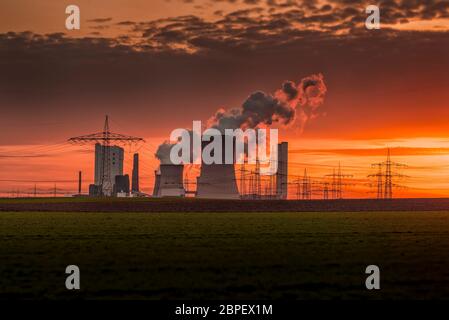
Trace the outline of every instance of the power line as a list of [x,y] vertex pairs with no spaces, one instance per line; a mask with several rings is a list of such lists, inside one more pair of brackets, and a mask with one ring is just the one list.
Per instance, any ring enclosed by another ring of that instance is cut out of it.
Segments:
[[383,162],[371,164],[373,168],[377,168],[377,173],[367,176],[370,177],[375,177],[377,181],[376,180],[377,198],[380,199],[393,199],[393,188],[402,188],[403,186],[393,183],[393,178],[400,178],[407,177],[395,171],[395,169],[402,168],[407,168],[407,165],[399,163],[393,162],[390,155],[390,149],[388,149],[387,154],[387,160]]
[[[340,162],[338,166],[338,171],[336,172],[334,167],[332,174],[326,175],[326,177],[330,177],[332,178],[331,187],[330,192],[331,190],[332,199],[343,199],[343,187],[345,184],[343,183],[343,179],[348,178],[352,178],[353,176],[354,175],[342,174],[341,166]],[[327,192],[328,194],[329,190],[328,188]]]

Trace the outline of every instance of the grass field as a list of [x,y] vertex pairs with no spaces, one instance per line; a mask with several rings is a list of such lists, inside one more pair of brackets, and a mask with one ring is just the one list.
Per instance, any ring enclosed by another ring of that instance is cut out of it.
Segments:
[[[449,212],[435,212],[286,213],[96,213],[0,212],[0,298],[47,298],[56,299],[79,298],[150,299],[241,299],[287,299],[418,298],[449,298]],[[81,268],[81,290],[76,292],[65,290],[65,266],[75,264]],[[381,268],[381,291],[369,291],[365,289],[365,266],[375,264]]]

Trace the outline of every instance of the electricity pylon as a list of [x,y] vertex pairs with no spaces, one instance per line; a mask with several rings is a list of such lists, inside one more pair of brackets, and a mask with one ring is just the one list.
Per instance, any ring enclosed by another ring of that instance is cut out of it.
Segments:
[[117,145],[132,144],[134,143],[145,142],[142,138],[109,132],[109,118],[106,114],[103,131],[101,132],[70,138],[68,141],[75,144],[96,143],[100,143],[102,147],[102,162],[100,168],[101,181],[100,182],[102,195],[108,196],[112,195],[112,189],[113,189],[110,164],[111,160],[110,150],[111,144]]
[[375,163],[377,164],[372,164],[372,168],[373,167],[379,168],[378,169],[377,173],[367,176],[370,177],[375,177],[377,180],[377,199],[381,199],[384,197],[383,192],[383,184],[382,180],[383,176],[382,169],[382,163]]
[[343,199],[343,184],[344,186],[343,179],[346,178],[350,178],[354,176],[352,175],[342,174],[341,168],[341,164],[339,162],[338,168],[338,172],[334,171],[336,170],[334,169],[332,174],[327,175],[325,176],[330,177],[332,178],[331,187],[332,185],[330,192],[331,190],[332,198],[335,199]]
[[308,179],[307,173],[307,169],[305,169],[304,172],[304,174],[302,182],[302,193],[301,191],[302,199],[305,200],[310,200],[312,196],[311,181],[309,177]]
[[[377,199],[393,199],[393,187],[400,187],[402,186],[393,183],[393,177],[408,177],[394,171],[394,168],[407,168],[407,165],[391,161],[390,153],[390,149],[388,149],[387,156],[387,160],[383,162],[372,164],[372,168],[373,167],[379,168],[377,174],[369,175],[369,177],[377,177]],[[382,172],[382,168],[386,168],[384,172]]]

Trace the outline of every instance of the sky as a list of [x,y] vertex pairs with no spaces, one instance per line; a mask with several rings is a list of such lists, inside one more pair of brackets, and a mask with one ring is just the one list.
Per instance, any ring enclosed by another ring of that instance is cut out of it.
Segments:
[[[288,141],[290,150],[291,196],[294,192],[294,182],[306,169],[318,184],[340,164],[344,173],[349,174],[345,188],[347,197],[371,197],[375,195],[371,175],[376,173],[374,163],[385,161],[388,147],[394,161],[409,165],[397,171],[405,177],[397,177],[395,195],[403,197],[434,197],[449,196],[449,73],[449,2],[437,0],[397,0],[369,1],[334,0],[151,0],[66,1],[52,0],[5,0],[0,3],[0,165],[0,193],[9,194],[15,190],[31,193],[35,186],[43,190],[61,189],[61,193],[76,190],[77,171],[82,170],[85,177],[84,191],[93,176],[93,155],[91,146],[71,146],[65,142],[71,137],[101,131],[106,113],[111,117],[111,131],[142,137],[147,141],[143,146],[127,148],[125,170],[130,174],[131,154],[139,149],[141,155],[143,191],[151,192],[154,172],[159,164],[154,155],[158,145],[168,138],[174,128],[191,127],[193,119],[206,122],[220,109],[240,108],[252,93],[259,91],[274,95],[287,80],[297,83],[311,74],[322,74],[328,91],[323,102],[306,121],[294,121],[287,126],[278,125],[281,140]],[[65,6],[77,3],[81,12],[81,30],[65,29]],[[364,25],[367,15],[364,10],[369,3],[380,7],[381,30],[367,30]],[[315,197],[321,197],[318,185]]]

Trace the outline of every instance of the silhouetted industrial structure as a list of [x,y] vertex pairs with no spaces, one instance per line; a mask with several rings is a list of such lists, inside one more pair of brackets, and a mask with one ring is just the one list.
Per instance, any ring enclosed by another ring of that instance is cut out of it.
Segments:
[[304,175],[302,180],[301,193],[301,199],[304,200],[310,200],[312,197],[312,184],[310,179],[307,174],[307,169],[304,169]]
[[276,197],[279,199],[287,199],[288,193],[288,142],[282,142],[278,144],[278,148],[277,155],[278,157],[277,161],[278,161],[276,177]]
[[330,177],[332,178],[331,183],[331,187],[330,191],[327,184],[324,188],[327,188],[326,194],[327,192],[327,199],[329,196],[329,190],[331,195],[332,199],[343,199],[343,187],[345,184],[342,179],[348,178],[352,178],[353,176],[354,175],[342,174],[341,165],[339,162],[338,168],[338,172],[334,169],[332,174],[327,175],[325,176]]
[[390,150],[389,148],[387,151],[387,160],[380,163],[376,163],[372,164],[372,167],[377,169],[377,173],[367,176],[370,177],[375,177],[377,181],[376,180],[377,198],[380,199],[393,199],[393,187],[403,187],[393,182],[393,178],[401,178],[406,176],[398,173],[395,169],[402,168],[406,168],[407,165],[391,161]]
[[129,175],[125,174],[127,175],[117,175],[116,174],[114,183],[113,192],[114,196],[122,197],[126,197],[129,196],[130,192],[130,186]]
[[[113,186],[115,181],[115,177],[123,175],[124,149],[120,147],[116,146],[104,146],[99,143],[95,143],[95,167],[94,184],[103,186],[103,195],[112,195],[106,191],[108,191],[108,186]],[[108,171],[108,173],[104,173],[104,169]]]
[[78,195],[81,195],[82,189],[82,173],[83,172],[79,171],[78,180]]
[[[300,166],[304,171],[303,175],[289,174],[288,143],[283,141],[277,145],[277,172],[271,176],[261,174],[267,163],[256,160],[255,164],[245,163],[239,166],[234,163],[226,164],[207,164],[203,162],[200,168],[195,165],[185,165],[162,164],[155,172],[153,197],[176,197],[195,196],[199,198],[232,199],[259,199],[263,200],[295,198],[299,200],[321,199],[326,200],[344,198],[345,179],[353,176],[342,172],[342,166],[334,167],[332,174],[319,177],[311,177],[309,172],[314,172],[315,168],[304,168],[308,164],[292,162],[290,166]],[[139,170],[141,165],[138,153],[133,154],[132,177],[124,174],[124,149],[117,144],[136,143],[143,139],[109,132],[108,118],[106,118],[103,132],[69,139],[69,141],[78,144],[95,143],[95,172],[94,179],[87,179],[89,186],[89,194],[93,196],[148,196],[140,192],[140,183]],[[355,187],[353,193],[365,193],[368,185],[374,187],[377,199],[392,199],[394,189],[403,187],[396,180],[405,176],[396,171],[407,166],[391,160],[391,152],[388,148],[385,161],[372,164],[375,172],[367,177],[375,178],[375,182],[360,178],[351,180]],[[77,179],[37,181],[7,180],[12,182],[32,184],[27,188],[22,186],[9,189],[6,193],[12,197],[41,196],[75,196],[82,195],[83,175],[79,170]],[[201,172],[189,179],[187,174],[192,168]],[[71,183],[72,187],[63,189],[60,184],[55,183]],[[333,168],[326,164],[318,164],[317,167]],[[202,142],[203,150],[209,142]],[[108,185],[113,185],[109,194]],[[235,167],[239,168],[236,176]],[[353,165],[352,167],[364,169]],[[223,162],[225,156],[223,151]]]
[[123,175],[123,149],[116,145],[131,144],[145,141],[141,138],[110,132],[109,127],[109,119],[106,114],[103,131],[97,133],[70,138],[68,141],[76,144],[95,143],[95,177],[94,186],[89,186],[89,193],[93,195],[98,195],[109,196],[113,195],[113,187],[116,175]]
[[266,175],[261,174],[261,162],[256,157],[256,163],[251,165],[243,163],[240,167],[238,181],[240,197],[242,199],[262,199],[266,200],[273,199],[287,199],[288,193],[288,142],[282,142],[277,145],[277,159],[272,159],[268,160],[268,164],[271,168],[272,161],[277,161],[277,171]]
[[139,185],[139,153],[138,155],[137,153],[133,155],[133,160],[132,179],[132,187],[131,189],[133,193],[138,193],[140,192]]
[[[228,199],[239,199],[240,197],[236,181],[234,163],[229,164],[225,163],[225,156],[226,136],[222,135],[220,138],[222,139],[222,150],[221,154],[222,160],[221,164],[214,163],[210,164],[205,163],[202,160],[200,176],[197,179],[197,186],[196,197],[201,198]],[[202,151],[211,141],[202,141]],[[210,140],[218,138],[214,137]]]
[[184,167],[183,165],[165,164],[161,164],[158,170],[155,171],[155,184],[153,190],[153,196],[156,197],[185,197],[185,192],[183,180],[183,171]]

